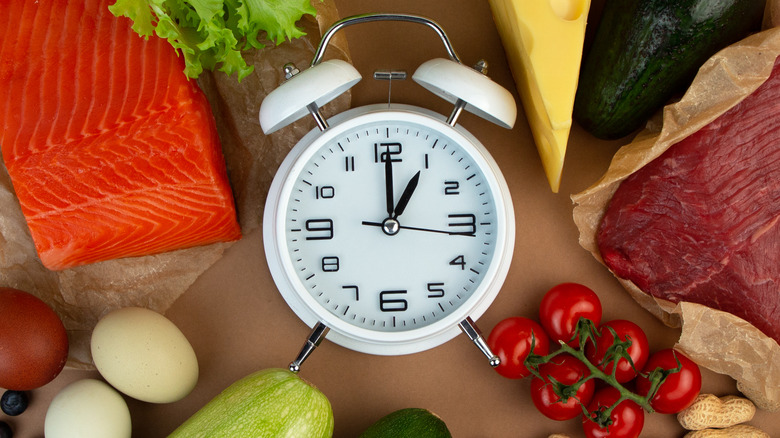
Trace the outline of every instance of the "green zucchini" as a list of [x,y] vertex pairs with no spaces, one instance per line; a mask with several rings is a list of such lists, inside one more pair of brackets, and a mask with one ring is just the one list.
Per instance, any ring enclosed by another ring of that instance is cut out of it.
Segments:
[[334,418],[330,403],[324,394],[297,375],[287,370],[271,368],[256,372],[236,381],[210,401],[175,430],[167,438],[279,438],[302,437],[311,438],[328,438],[332,436],[334,428]]
[[359,438],[451,438],[452,436],[448,428],[443,420],[435,414],[425,409],[419,408],[405,408],[393,412],[383,417],[373,424],[361,434]]
[[673,97],[688,86],[702,64],[716,52],[759,29],[766,0],[607,0],[590,49],[583,61],[573,111],[574,118],[585,130],[601,139],[614,139],[623,137],[637,130]]

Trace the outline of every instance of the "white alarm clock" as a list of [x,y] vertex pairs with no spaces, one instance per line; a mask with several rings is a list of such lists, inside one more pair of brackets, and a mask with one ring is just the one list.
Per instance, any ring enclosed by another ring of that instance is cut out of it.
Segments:
[[[516,119],[516,104],[510,93],[476,69],[462,64],[440,26],[429,19],[413,15],[369,14],[342,19],[325,33],[310,68],[300,72],[292,66],[284,66],[289,78],[262,101],[259,118],[263,131],[268,134],[311,113],[319,125],[298,142],[281,165],[270,187],[263,218],[264,247],[270,271],[283,298],[300,319],[313,329],[302,350],[290,367],[295,372],[323,338],[357,351],[381,355],[407,354],[426,350],[450,340],[463,330],[489,359],[492,367],[499,364],[473,322],[488,308],[504,282],[511,261],[514,242],[514,216],[510,194],[499,168],[484,146],[456,121],[464,109],[509,129]],[[350,109],[325,121],[318,109],[357,83],[362,77],[352,65],[340,60],[320,61],[333,33],[348,25],[382,20],[421,23],[436,31],[444,43],[450,59],[436,59],[423,63],[413,75],[414,82],[455,104],[449,117],[416,106],[384,103]]]

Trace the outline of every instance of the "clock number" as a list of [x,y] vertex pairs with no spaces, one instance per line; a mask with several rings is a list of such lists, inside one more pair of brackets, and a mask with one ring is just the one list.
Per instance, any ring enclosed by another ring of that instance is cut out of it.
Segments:
[[335,190],[333,186],[315,186],[315,199],[332,199],[335,195]]
[[380,292],[379,296],[380,304],[380,310],[384,312],[393,312],[406,311],[408,307],[408,304],[406,300],[402,298],[392,298],[392,296],[401,294],[405,294],[408,292],[405,290],[391,290],[389,291],[384,291]]
[[467,230],[452,232],[452,234],[461,235],[467,235],[474,236],[476,232],[476,218],[474,214],[451,214],[447,216],[451,220],[448,224],[449,227],[453,227],[459,229],[467,228]]
[[328,240],[332,239],[334,235],[333,220],[331,219],[310,219],[305,222],[305,227],[307,231],[315,233],[315,235],[306,237],[306,240]]
[[340,266],[339,262],[339,258],[335,256],[325,256],[327,257],[322,257],[321,262],[321,267],[323,272],[335,272],[339,271]]
[[346,172],[355,171],[355,157],[353,156],[346,156],[345,159],[345,170]]
[[447,195],[458,195],[460,194],[459,189],[459,182],[457,181],[445,181],[444,184],[445,185],[444,190],[444,194]]
[[[401,143],[394,142],[390,143],[374,143],[374,163],[385,163],[388,158],[393,162],[400,162],[403,160],[400,157],[396,158],[393,156],[400,155],[402,151],[402,147]],[[380,149],[384,148],[384,150]]]
[[460,270],[465,270],[465,266],[466,264],[465,259],[463,255],[459,255],[448,263],[450,264],[448,265],[456,266],[460,266]]
[[347,286],[342,286],[342,289],[347,290],[353,290],[355,295],[355,301],[358,301],[359,299],[359,290],[358,286],[354,285],[345,285]]
[[427,289],[430,293],[428,294],[428,298],[440,298],[444,297],[445,293],[444,289],[440,287],[444,286],[444,283],[427,283]]

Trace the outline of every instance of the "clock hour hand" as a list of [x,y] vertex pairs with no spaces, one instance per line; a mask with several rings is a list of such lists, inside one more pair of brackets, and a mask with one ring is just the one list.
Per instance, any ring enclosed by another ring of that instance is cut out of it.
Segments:
[[395,206],[393,215],[390,217],[396,218],[403,213],[410,200],[412,195],[417,187],[419,182],[420,172],[419,170],[410,180],[404,190],[396,206]]

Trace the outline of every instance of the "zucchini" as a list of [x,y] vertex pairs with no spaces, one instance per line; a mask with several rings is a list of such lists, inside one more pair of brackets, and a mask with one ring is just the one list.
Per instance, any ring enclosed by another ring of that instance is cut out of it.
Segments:
[[574,118],[585,130],[601,139],[614,139],[623,137],[637,130],[677,93],[687,88],[701,65],[716,52],[759,29],[766,0],[607,0],[590,49],[583,61],[573,111]]
[[256,372],[236,381],[210,401],[175,430],[168,438],[285,438],[293,437],[328,438],[332,436],[334,428],[334,418],[330,403],[324,394],[297,375],[287,370],[271,368]]

